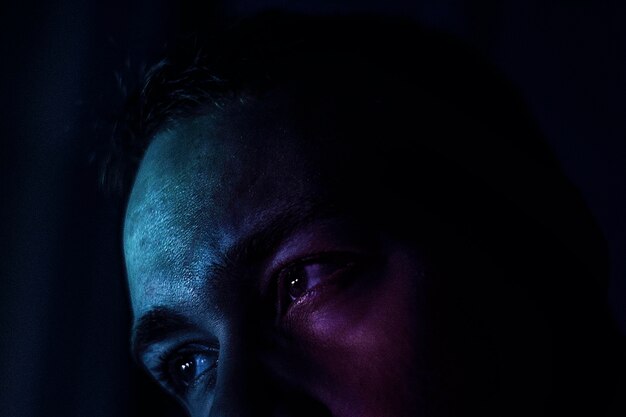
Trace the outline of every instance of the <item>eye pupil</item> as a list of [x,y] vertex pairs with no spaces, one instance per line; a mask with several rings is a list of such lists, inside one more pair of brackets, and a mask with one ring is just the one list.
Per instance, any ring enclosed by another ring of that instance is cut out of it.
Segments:
[[196,364],[195,360],[183,360],[178,363],[175,370],[176,374],[177,380],[186,385],[193,381],[195,377],[196,373]]
[[292,300],[294,300],[302,295],[307,290],[306,278],[303,271],[299,271],[299,273],[293,273],[291,277],[288,280],[288,293]]

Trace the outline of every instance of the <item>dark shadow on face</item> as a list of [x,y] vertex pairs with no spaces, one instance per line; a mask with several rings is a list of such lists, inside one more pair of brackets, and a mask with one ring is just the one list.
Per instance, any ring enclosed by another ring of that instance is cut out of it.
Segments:
[[256,413],[265,406],[279,415],[327,415],[403,415],[415,400],[416,358],[417,298],[424,267],[414,247],[401,242],[340,206],[328,191],[333,187],[321,181],[320,165],[312,166],[310,154],[294,144],[298,142],[282,124],[268,124],[266,116],[250,110],[262,104],[253,100],[241,121],[232,119],[241,115],[225,115],[220,122],[203,117],[185,122],[156,138],[142,163],[128,208],[125,232],[125,248],[133,305],[137,321],[135,340],[140,360],[196,414],[222,409],[225,415],[251,406]]
[[[602,274],[602,250],[581,201],[560,174],[509,86],[468,52],[449,41],[406,26],[381,25],[390,38],[363,34],[373,22],[350,22],[354,31],[326,30],[305,53],[293,52],[289,61],[264,62],[264,70],[280,81],[268,87],[254,83],[219,103],[221,107],[170,123],[153,136],[135,180],[126,213],[124,248],[135,321],[134,346],[139,362],[195,416],[247,415],[308,416],[508,416],[581,414],[592,401],[564,406],[563,399],[578,394],[597,399],[603,389],[590,387],[587,378],[610,380],[598,356],[608,339],[601,284],[588,284]],[[406,53],[406,44],[420,51],[420,65]]]

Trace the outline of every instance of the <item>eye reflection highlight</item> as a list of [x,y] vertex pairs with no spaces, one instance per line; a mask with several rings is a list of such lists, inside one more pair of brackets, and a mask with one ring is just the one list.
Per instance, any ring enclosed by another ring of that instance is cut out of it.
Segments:
[[[162,366],[158,378],[163,383],[171,389],[178,395],[184,398],[187,393],[191,389],[200,381],[208,377],[217,366],[218,359],[217,353],[202,347],[189,346],[183,349],[162,360]],[[211,381],[206,382],[210,385]]]
[[297,261],[289,265],[279,272],[277,277],[278,299],[279,309],[281,313],[285,313],[292,303],[296,301],[320,285],[330,281],[339,280],[346,277],[356,264],[355,256],[344,253],[327,253]]

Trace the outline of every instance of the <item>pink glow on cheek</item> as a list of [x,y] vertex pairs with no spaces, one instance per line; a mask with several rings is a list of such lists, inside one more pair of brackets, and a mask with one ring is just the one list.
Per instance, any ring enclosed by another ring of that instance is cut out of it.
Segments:
[[398,394],[399,387],[407,387],[407,391],[414,394],[414,389],[409,387],[412,370],[408,369],[418,350],[416,339],[417,311],[415,304],[417,281],[420,275],[415,260],[401,250],[389,254],[387,265],[382,271],[383,276],[373,285],[365,291],[350,290],[326,293],[317,300],[295,307],[292,330],[308,353],[308,359],[312,364],[317,392],[334,411],[337,416],[401,415],[401,410],[406,408],[407,399]]
[[[408,339],[416,322],[416,313],[417,289],[421,275],[415,260],[405,253],[399,251],[390,254],[386,265],[380,273],[382,276],[373,278],[378,282],[366,284],[368,289],[325,289],[292,307],[289,320],[293,322],[291,327],[299,339],[309,341],[317,345],[344,347],[352,349],[370,346],[375,347],[381,345],[383,340]],[[353,286],[361,286],[357,281]]]

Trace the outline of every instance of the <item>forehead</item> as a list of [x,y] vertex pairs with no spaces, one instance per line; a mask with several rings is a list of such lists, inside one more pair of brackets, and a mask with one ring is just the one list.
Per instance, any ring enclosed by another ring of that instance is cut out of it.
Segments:
[[250,234],[259,224],[282,213],[306,206],[317,195],[316,176],[306,152],[297,143],[290,129],[279,122],[248,115],[231,114],[220,118],[204,116],[183,121],[157,135],[149,147],[140,166],[127,207],[124,230],[124,248],[132,302],[135,313],[165,304],[180,303],[193,303],[208,272],[220,254],[224,253],[243,236]]

